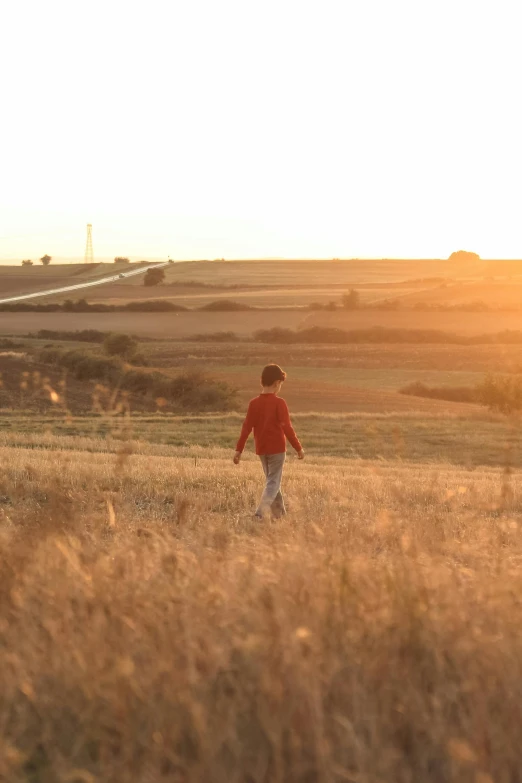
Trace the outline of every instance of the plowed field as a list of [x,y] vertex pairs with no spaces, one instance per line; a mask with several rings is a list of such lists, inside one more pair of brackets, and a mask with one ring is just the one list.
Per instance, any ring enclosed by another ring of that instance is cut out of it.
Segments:
[[433,305],[447,305],[454,306],[476,302],[483,302],[492,307],[522,307],[522,285],[519,279],[510,283],[484,282],[459,282],[443,287],[439,286],[415,292],[399,292],[400,301],[405,306],[411,307],[418,303],[425,303]]
[[[94,264],[51,265],[46,267],[35,264],[31,267],[24,267],[0,266],[0,297],[27,293],[81,283],[82,279],[88,279],[102,275],[104,271],[104,265]],[[107,274],[115,271],[109,268]]]
[[312,312],[303,319],[303,327],[326,326],[347,330],[366,329],[377,326],[395,329],[441,330],[461,335],[474,335],[499,332],[505,330],[522,330],[522,313],[512,312],[480,312],[476,313],[462,312],[383,311],[372,310],[361,310],[350,312]]
[[303,318],[303,313],[298,311],[282,311],[274,315],[269,312],[260,311],[232,312],[192,312],[175,313],[62,313],[0,313],[0,334],[24,334],[42,329],[59,330],[74,330],[93,329],[122,332],[144,336],[160,338],[172,338],[183,337],[199,333],[212,333],[222,331],[231,331],[241,335],[251,335],[255,330],[277,326],[294,329],[298,327]]

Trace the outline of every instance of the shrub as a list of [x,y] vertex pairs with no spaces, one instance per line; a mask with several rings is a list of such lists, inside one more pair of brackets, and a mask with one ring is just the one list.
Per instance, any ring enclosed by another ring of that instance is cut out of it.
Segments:
[[44,363],[60,366],[68,370],[79,380],[100,380],[110,384],[117,384],[120,378],[125,366],[122,360],[117,356],[110,357],[81,350],[64,350],[57,347],[46,347],[39,353],[39,360]]
[[149,361],[142,352],[136,352],[131,356],[127,358],[127,361],[134,366],[140,366],[145,367],[149,366]]
[[420,381],[416,381],[400,389],[399,393],[406,395],[457,402],[470,403],[475,403],[479,401],[479,397],[476,388],[472,387],[429,387]]
[[349,310],[354,310],[359,308],[360,304],[360,296],[357,290],[351,289],[348,294],[343,294],[342,299],[342,305],[344,309]]
[[90,304],[84,298],[76,301],[68,300],[62,303],[35,303],[19,302],[0,305],[0,312],[102,312],[153,312],[170,311],[175,312],[188,309],[180,305],[164,300],[140,300],[119,305],[99,303]]
[[207,342],[238,342],[240,338],[238,337],[236,333],[229,331],[218,332],[205,334],[196,334],[182,338],[186,341]]
[[201,311],[244,311],[253,309],[252,307],[244,303],[226,299],[216,300],[208,303],[199,308]]
[[17,342],[9,338],[2,338],[0,341],[0,349],[16,349],[24,347],[23,343]]
[[480,261],[480,257],[477,253],[464,250],[459,250],[451,253],[448,260],[452,261],[459,262]]
[[271,327],[273,328],[262,330],[257,330],[254,334],[254,340],[258,342],[282,344],[299,342],[297,333],[289,329],[280,327]]
[[119,356],[124,358],[128,358],[134,355],[137,349],[137,343],[134,338],[127,334],[111,333],[105,339],[103,345],[105,352],[110,356]]
[[237,404],[237,391],[224,382],[216,381],[200,372],[185,372],[173,378],[158,371],[147,372],[128,367],[119,356],[105,356],[82,350],[68,351],[52,346],[43,349],[39,355],[39,360],[44,363],[65,368],[78,380],[83,381],[91,380],[100,381],[135,395],[146,396],[153,400],[160,398],[164,399],[178,409],[198,412],[225,411],[234,409]]
[[163,268],[153,267],[148,269],[144,277],[143,281],[143,285],[148,287],[157,285],[163,282],[165,278],[165,273]]
[[418,381],[399,390],[402,394],[461,402],[479,403],[486,406],[491,410],[509,415],[522,410],[522,376],[498,376],[488,375],[483,382],[474,387],[439,387],[431,388]]
[[401,306],[401,302],[397,299],[385,299],[368,305],[368,309],[372,309],[384,311],[393,311],[398,310]]
[[185,311],[187,308],[168,300],[145,300],[143,301],[130,302],[122,306],[124,310],[132,312],[174,312]]
[[500,412],[508,415],[522,410],[522,376],[498,376],[488,375],[482,383],[477,388],[477,394],[480,402],[492,410]]
[[130,259],[126,257],[115,257],[114,259],[114,263],[120,263],[130,264]]
[[22,266],[31,266],[33,265],[33,261],[29,259],[25,259],[27,260],[22,260]]

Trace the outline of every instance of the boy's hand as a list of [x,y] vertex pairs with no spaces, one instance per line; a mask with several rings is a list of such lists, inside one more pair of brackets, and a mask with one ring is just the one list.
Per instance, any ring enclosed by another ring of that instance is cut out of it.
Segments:
[[234,464],[238,465],[240,461],[241,457],[241,452],[237,451],[236,451],[233,460]]
[[305,457],[305,453],[303,449],[301,449],[297,454],[297,456],[299,460],[303,460]]

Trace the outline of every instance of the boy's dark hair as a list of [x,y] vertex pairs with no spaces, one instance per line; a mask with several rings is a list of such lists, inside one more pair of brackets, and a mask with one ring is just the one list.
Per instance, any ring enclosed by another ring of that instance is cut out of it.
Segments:
[[261,377],[261,381],[262,385],[266,387],[271,386],[277,381],[284,381],[286,378],[286,374],[281,367],[276,364],[270,364],[265,366],[262,372]]

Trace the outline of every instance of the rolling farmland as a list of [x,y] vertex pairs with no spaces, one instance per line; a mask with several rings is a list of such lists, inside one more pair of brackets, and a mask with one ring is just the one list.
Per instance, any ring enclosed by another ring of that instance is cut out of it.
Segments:
[[[285,283],[295,266],[256,261],[248,288],[245,264],[211,262],[182,269],[188,285],[162,285],[149,291],[130,279],[96,292],[100,302],[169,297],[193,307],[220,298],[304,308],[232,312],[0,312],[0,678],[7,719],[0,735],[0,778],[15,782],[57,780],[115,783],[167,779],[175,783],[230,782],[240,769],[246,780],[395,781],[498,783],[517,779],[519,765],[518,692],[521,652],[519,625],[522,435],[518,419],[474,403],[401,395],[400,388],[417,382],[432,387],[473,388],[490,372],[517,382],[522,364],[522,346],[515,344],[460,345],[447,343],[283,344],[252,341],[256,329],[324,327],[435,330],[469,336],[521,329],[517,312],[311,311],[303,307],[311,297],[339,299],[352,283],[325,265],[325,279],[318,280],[318,263],[302,264],[302,287]],[[278,361],[289,374],[282,390],[307,455],[301,463],[289,452],[283,486],[289,514],[283,519],[258,522],[251,517],[263,483],[251,440],[239,466],[231,460],[247,400],[257,393],[261,366]],[[351,269],[352,281],[365,272],[367,297],[436,297],[434,283],[412,284],[421,267]],[[238,389],[232,411],[219,406],[225,395],[205,414],[195,393],[209,381],[217,388]],[[136,355],[109,357],[106,340],[111,331],[136,336]],[[147,390],[154,378],[168,391],[181,378],[195,398],[165,398]],[[234,332],[223,342],[183,340],[192,334]],[[209,288],[209,269],[217,286],[239,281],[243,288]],[[60,282],[38,270],[46,285]]]

